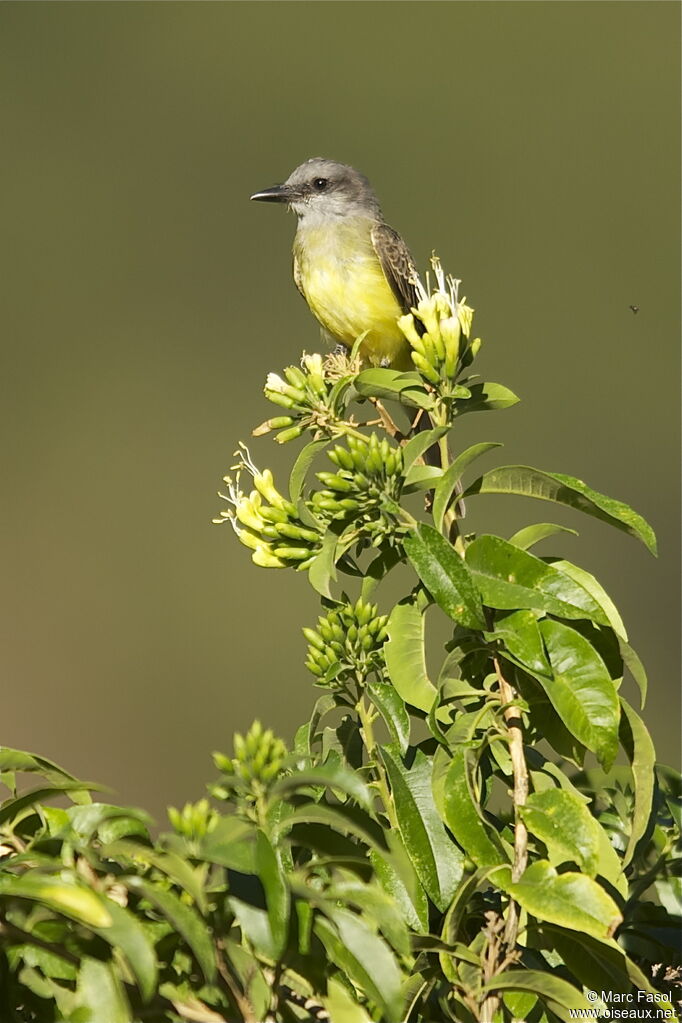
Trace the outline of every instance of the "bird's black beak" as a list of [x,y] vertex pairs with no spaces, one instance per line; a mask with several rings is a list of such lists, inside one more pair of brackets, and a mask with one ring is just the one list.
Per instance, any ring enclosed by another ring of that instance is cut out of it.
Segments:
[[267,189],[259,191],[250,196],[250,200],[254,200],[268,202],[285,202],[289,201],[290,195],[290,190],[284,185],[277,185]]

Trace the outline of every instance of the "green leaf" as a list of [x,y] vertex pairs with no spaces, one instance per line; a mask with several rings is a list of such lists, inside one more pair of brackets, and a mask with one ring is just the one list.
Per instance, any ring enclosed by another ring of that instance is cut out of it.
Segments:
[[537,1002],[537,996],[534,992],[526,991],[516,991],[506,990],[503,995],[503,1001],[505,1006],[511,1013],[513,1020],[525,1020],[533,1009]]
[[210,932],[207,925],[193,908],[182,902],[175,894],[139,877],[129,876],[121,879],[128,888],[147,899],[169,922],[182,937],[193,953],[207,982],[211,983],[215,977],[216,971],[215,953]]
[[549,859],[553,866],[573,859],[589,877],[602,877],[626,899],[628,894],[628,884],[620,857],[608,840],[608,836],[588,808],[582,795],[567,786],[562,790],[550,789],[530,796],[527,805],[530,809],[521,811],[526,819],[529,830],[546,844]]
[[491,982],[483,987],[482,992],[515,990],[520,991],[529,991],[535,993],[560,1020],[570,1023],[577,1018],[576,1011],[587,1014],[582,1018],[593,1020],[591,1003],[575,987],[556,975],[547,972],[522,969],[514,969],[497,974]]
[[334,903],[340,903],[355,907],[363,916],[366,921],[373,918],[385,937],[396,951],[405,956],[410,955],[410,942],[407,929],[396,902],[378,885],[364,883],[358,880],[347,880],[342,878],[331,883],[325,891],[325,898]]
[[281,821],[275,833],[275,841],[299,824],[321,824],[338,832],[343,835],[353,835],[368,846],[376,848],[382,851],[386,851],[386,838],[380,826],[366,813],[358,808],[343,804],[331,806],[321,803],[309,803],[296,808]]
[[428,409],[433,407],[433,398],[426,390],[420,376],[415,372],[402,372],[385,368],[373,368],[362,371],[355,379],[354,385],[359,395],[363,397],[370,397],[398,401],[411,407]]
[[287,775],[279,779],[271,790],[271,795],[275,798],[287,798],[291,793],[298,792],[311,786],[320,786],[341,791],[350,796],[367,809],[371,807],[373,800],[370,790],[358,774],[341,764],[323,764],[298,771],[291,775]]
[[627,641],[627,634],[625,626],[615,605],[603,587],[593,575],[580,567],[563,559],[555,560],[551,559],[551,563],[554,568],[568,575],[581,585],[584,589],[588,591],[603,611],[609,624],[617,636]]
[[319,552],[311,563],[308,572],[309,581],[314,590],[322,596],[331,599],[330,583],[337,578],[335,568],[339,539],[338,535],[333,530],[327,530],[323,538],[321,548]]
[[483,821],[482,812],[473,796],[469,774],[469,768],[466,747],[455,748],[449,766],[436,793],[437,805],[443,819],[459,844],[463,848],[479,867],[497,866],[507,861],[507,857],[495,833],[490,831]]
[[602,830],[581,799],[568,791],[553,788],[531,794],[520,811],[529,831],[543,842],[547,849],[549,861],[555,866],[572,861],[591,877],[595,877],[598,870],[599,832]]
[[[71,962],[66,959],[70,952],[63,945],[55,946],[59,951],[54,951],[31,943],[32,935],[26,931],[20,943],[5,939],[4,945],[11,968],[16,968],[20,960],[22,964],[22,983],[26,983],[24,975],[24,967],[38,967],[45,978],[52,980],[65,980],[70,982],[75,980],[77,976],[77,962]],[[41,940],[41,936],[36,936],[36,940]]]
[[309,721],[304,724],[297,730],[294,748],[297,753],[302,753],[306,756],[313,756],[312,749],[318,734],[318,726],[322,717],[337,706],[335,695],[331,693],[325,693],[317,699]]
[[[249,880],[231,878],[228,901],[244,938],[267,960],[278,960],[284,949],[288,932],[289,892],[285,884],[280,867],[271,845],[263,833],[259,831],[256,843],[257,872],[263,891]],[[262,902],[265,894],[265,906]]]
[[403,998],[401,988],[402,974],[391,951],[384,941],[368,927],[362,918],[345,910],[329,907],[324,910],[328,919],[317,916],[313,928],[333,962],[352,979],[353,983],[373,1002],[377,1005],[387,1020],[402,1019]]
[[329,1014],[329,1018],[336,1023],[373,1023],[364,1008],[355,1001],[346,986],[331,977],[327,985],[327,995],[323,1000],[324,1007]]
[[502,445],[496,442],[484,442],[470,446],[455,459],[443,474],[435,489],[432,512],[435,528],[440,531],[442,527],[443,519],[453,493],[464,471],[473,461],[486,452]]
[[424,523],[419,523],[413,533],[404,540],[404,548],[417,574],[431,594],[434,600],[449,617],[468,628],[477,629],[486,628],[479,595],[464,561],[445,538],[434,528]]
[[497,609],[514,610],[521,608],[547,612],[563,618],[574,619],[589,618],[601,624],[608,624],[607,618],[599,605],[585,588],[565,574],[531,554],[496,536],[483,534],[469,545],[466,552],[466,563],[480,592],[484,604]]
[[367,685],[366,690],[369,697],[381,714],[394,740],[398,744],[401,754],[405,754],[409,745],[410,735],[410,719],[404,703],[395,687],[389,684],[376,681],[372,681]]
[[199,847],[199,855],[205,860],[245,874],[256,872],[255,849],[255,830],[252,824],[234,817],[220,817],[213,828],[202,837]]
[[447,908],[462,876],[463,855],[450,839],[439,817],[433,798],[431,783],[432,763],[419,748],[414,751],[414,759],[408,768],[395,747],[384,746],[381,753],[389,778],[398,825],[407,851],[418,875],[428,895],[437,908],[443,911]]
[[439,439],[448,433],[448,427],[443,426],[432,429],[420,431],[405,444],[402,449],[403,471],[406,474],[413,464],[431,447],[438,442]]
[[189,862],[173,851],[162,851],[134,841],[123,839],[106,845],[103,849],[103,856],[109,858],[128,857],[137,862],[152,865],[164,873],[176,884],[189,894],[203,913],[206,909],[206,899],[199,870],[195,870]]
[[505,493],[548,500],[574,508],[601,520],[641,540],[652,553],[656,555],[656,540],[654,532],[646,520],[627,505],[591,489],[582,480],[566,475],[547,472],[520,465],[510,465],[496,468],[484,474],[470,485],[465,493],[465,497],[481,493]]
[[63,879],[42,875],[37,872],[21,876],[5,875],[0,877],[0,897],[4,896],[20,898],[43,904],[53,910],[91,928],[110,927],[113,921],[106,904],[97,894],[88,888]]
[[578,535],[577,531],[561,525],[550,523],[538,523],[521,529],[515,533],[509,538],[509,542],[523,550],[527,550],[532,546],[544,539],[560,533],[565,533],[574,535]]
[[646,671],[636,651],[623,638],[617,636],[621,656],[625,665],[628,669],[639,689],[640,693],[640,704],[642,710],[646,701],[648,686],[648,680]]
[[370,859],[379,882],[400,909],[403,918],[410,928],[419,934],[427,934],[429,929],[429,914],[427,897],[405,848],[399,831],[391,831],[387,836],[390,848],[390,855],[383,855],[374,850],[370,850]]
[[77,991],[79,1005],[88,1015],[78,1015],[79,1023],[131,1023],[133,1016],[123,987],[111,966],[99,960],[84,956],[79,973]]
[[89,804],[73,806],[67,810],[67,815],[74,832],[82,839],[89,841],[97,831],[102,841],[107,842],[126,835],[136,834],[147,838],[149,828],[154,825],[153,819],[142,810],[95,802]]
[[656,755],[651,737],[643,721],[626,700],[621,697],[620,701],[623,712],[621,720],[621,740],[632,769],[635,797],[635,804],[630,827],[630,834],[623,861],[625,867],[631,862],[639,842],[646,830],[651,813],[655,778],[654,771]]
[[289,480],[289,493],[291,503],[296,504],[302,495],[307,474],[315,458],[330,443],[327,438],[310,441],[300,451],[294,463]]
[[656,893],[661,904],[668,914],[672,917],[682,917],[682,877],[678,876],[671,876],[666,879],[658,879],[655,883],[655,887]]
[[476,891],[487,879],[493,871],[497,868],[499,861],[491,868],[479,868],[460,885],[444,918],[441,934],[443,942],[449,946],[453,946],[458,938],[460,928],[469,909],[469,902]]
[[[663,1000],[661,995],[642,971],[623,951],[614,939],[600,940],[583,933],[576,935],[551,925],[542,925],[541,931],[547,947],[558,952],[571,972],[588,989],[598,991],[615,991],[628,993],[634,989],[657,996],[656,1006],[661,1009],[672,1008],[667,1000]],[[645,999],[642,1008],[651,1007],[651,1002]]]
[[256,842],[256,863],[258,876],[264,889],[267,909],[267,916],[271,941],[267,950],[268,957],[277,961],[282,955],[286,947],[289,927],[290,893],[279,862],[270,841],[263,831],[258,830]]
[[384,654],[389,677],[399,696],[407,703],[425,712],[429,711],[437,695],[437,690],[427,676],[424,648],[424,615],[416,605],[409,603],[402,603],[394,606],[387,623],[387,630],[389,638],[384,645]]
[[157,983],[157,963],[153,945],[145,930],[133,913],[120,906],[108,898],[105,905],[112,921],[109,927],[93,928],[94,932],[110,944],[113,950],[121,950],[137,980],[143,999],[147,1002],[155,992]]
[[535,676],[543,685],[549,698],[565,725],[578,740],[595,754],[607,771],[617,754],[620,711],[617,693],[604,662],[589,642],[574,629],[555,621],[543,620],[539,625],[553,671],[553,679],[548,680],[539,674]]
[[518,882],[498,883],[530,914],[539,919],[600,938],[608,938],[623,920],[616,904],[601,886],[589,876],[575,872],[558,873],[547,860],[539,860],[528,867]]
[[[57,782],[61,781],[76,782],[76,778],[48,759],[26,752],[13,749],[8,747],[0,746],[0,772],[12,771],[26,773],[41,773],[49,782]],[[85,788],[87,783],[81,782],[81,786]]]
[[403,489],[403,494],[407,494],[416,493],[425,490],[432,489],[437,482],[442,478],[442,470],[436,466],[419,464],[413,464],[405,477]]
[[546,655],[542,637],[535,614],[528,609],[515,612],[497,620],[495,624],[494,632],[485,634],[488,638],[501,640],[505,647],[516,659],[536,672],[546,675],[551,674],[551,669]]
[[[48,800],[69,793],[75,802],[82,802],[81,797],[85,791],[82,782],[65,780],[57,781],[50,785],[33,789],[13,799],[7,800],[0,808],[0,825],[17,818],[27,807],[36,806]],[[89,785],[92,790],[95,786]],[[88,802],[90,798],[88,794]]]
[[491,382],[482,382],[470,386],[471,398],[458,400],[455,403],[458,416],[470,412],[474,412],[492,409],[501,409],[513,406],[521,400],[510,389],[503,385]]

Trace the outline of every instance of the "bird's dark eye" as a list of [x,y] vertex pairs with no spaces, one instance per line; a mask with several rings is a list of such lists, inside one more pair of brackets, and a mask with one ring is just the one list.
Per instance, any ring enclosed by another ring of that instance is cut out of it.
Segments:
[[317,191],[323,191],[327,187],[328,183],[328,179],[322,177],[315,179],[313,183],[314,187]]

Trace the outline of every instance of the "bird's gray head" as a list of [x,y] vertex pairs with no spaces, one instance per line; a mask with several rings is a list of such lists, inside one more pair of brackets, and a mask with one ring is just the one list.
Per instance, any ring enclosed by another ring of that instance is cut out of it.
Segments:
[[340,218],[352,215],[381,216],[377,199],[366,177],[352,167],[338,162],[321,158],[311,158],[295,169],[284,183],[258,192],[250,197],[254,200],[286,203],[296,213],[300,220],[314,221],[331,217]]

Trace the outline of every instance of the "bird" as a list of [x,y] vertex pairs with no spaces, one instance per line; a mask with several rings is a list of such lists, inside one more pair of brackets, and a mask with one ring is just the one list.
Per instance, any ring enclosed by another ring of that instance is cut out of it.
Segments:
[[321,326],[325,339],[350,349],[361,335],[360,355],[364,363],[370,366],[407,370],[413,369],[409,346],[396,321],[418,304],[416,265],[404,240],[384,219],[378,200],[367,178],[352,166],[320,157],[314,157],[299,165],[284,182],[251,195],[251,200],[286,204],[297,216],[297,227],[293,247],[293,273],[295,284]]

